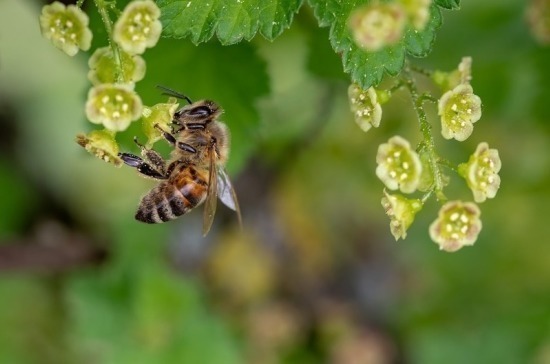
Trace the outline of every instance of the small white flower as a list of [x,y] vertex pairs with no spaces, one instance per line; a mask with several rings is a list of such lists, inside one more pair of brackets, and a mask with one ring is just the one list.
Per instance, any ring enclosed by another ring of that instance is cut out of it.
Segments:
[[422,166],[418,154],[412,150],[408,141],[399,136],[394,136],[386,143],[379,146],[376,160],[378,164],[376,174],[381,181],[391,190],[395,190],[399,189],[404,193],[413,193],[417,188],[419,183],[422,170]]
[[480,211],[476,204],[470,202],[452,201],[445,204],[440,210],[437,218],[430,226],[429,231],[431,239],[440,246],[440,249],[449,252],[454,252],[460,249],[464,246],[470,246],[474,244],[482,228],[482,224],[480,218]]
[[131,122],[138,119],[141,115],[142,107],[142,103],[140,97],[132,90],[132,85],[110,84],[101,84],[90,89],[86,106],[86,114],[91,123],[102,124],[108,129],[112,131],[123,131],[129,126]]
[[468,162],[459,165],[459,172],[465,179],[474,196],[474,201],[478,203],[484,202],[488,198],[494,198],[500,186],[501,179],[498,173],[501,168],[501,161],[497,149],[489,149],[488,143],[482,142],[477,147],[475,152],[470,158]]
[[365,91],[360,88],[357,84],[351,84],[348,89],[348,93],[351,110],[354,116],[355,121],[363,131],[367,131],[374,127],[379,127],[382,115],[382,109],[377,97],[377,93],[373,87],[371,87]]
[[89,49],[91,44],[92,34],[91,30],[88,28],[89,18],[82,10],[72,4],[67,6],[56,1],[49,5],[45,5],[42,9],[40,20],[41,31],[44,37],[48,39],[58,48],[70,56],[73,56],[78,53],[79,49],[85,51]]
[[159,19],[160,15],[160,11],[157,5],[151,0],[137,0],[129,3],[124,10],[122,14],[115,24],[113,37],[116,43],[118,43],[124,51],[130,54],[140,54],[144,53],[145,49],[153,47],[159,40],[162,30],[162,25]]
[[473,133],[473,124],[481,118],[481,99],[473,93],[472,87],[468,84],[461,84],[443,94],[438,103],[438,114],[440,115],[442,127],[442,134],[445,139],[455,139],[459,141],[464,141]]

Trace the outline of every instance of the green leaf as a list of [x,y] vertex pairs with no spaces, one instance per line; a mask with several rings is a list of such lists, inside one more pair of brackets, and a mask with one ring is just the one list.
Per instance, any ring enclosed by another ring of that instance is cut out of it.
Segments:
[[441,7],[447,9],[456,10],[460,9],[460,0],[435,0],[435,4],[436,4]]
[[236,43],[244,39],[249,40],[253,38],[258,31],[268,40],[272,40],[281,34],[283,30],[289,27],[295,14],[302,4],[302,0],[278,0],[266,2],[261,0],[238,0],[234,1],[214,0],[158,0],[157,4],[161,10],[161,21],[164,26],[163,32],[165,36],[177,38],[190,37],[194,44],[208,41],[215,33],[222,44],[227,45]]
[[439,7],[433,4],[431,8],[430,19],[424,30],[417,31],[411,27],[407,28],[404,37],[399,43],[384,48],[377,52],[368,52],[361,49],[354,43],[347,25],[347,20],[352,10],[363,2],[356,0],[346,0],[342,1],[330,0],[309,0],[320,26],[330,26],[330,41],[334,51],[341,55],[345,72],[350,74],[353,82],[360,84],[364,89],[378,84],[385,73],[393,76],[398,74],[404,66],[406,54],[416,57],[423,57],[428,54],[435,38],[435,32],[440,26],[442,21]]

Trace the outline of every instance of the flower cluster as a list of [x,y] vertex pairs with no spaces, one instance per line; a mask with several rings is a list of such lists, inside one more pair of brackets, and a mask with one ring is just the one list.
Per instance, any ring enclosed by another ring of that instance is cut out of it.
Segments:
[[[381,203],[390,220],[390,231],[396,240],[405,239],[417,213],[422,209],[427,199],[433,196],[443,204],[436,219],[431,225],[429,231],[430,237],[443,251],[454,252],[465,246],[474,244],[481,230],[480,211],[476,204],[495,197],[500,185],[500,175],[501,163],[497,149],[490,149],[487,143],[481,142],[468,161],[457,166],[439,156],[435,150],[435,145],[427,115],[423,108],[423,102],[428,101],[437,102],[438,110],[442,128],[441,133],[445,139],[465,140],[473,133],[473,125],[481,118],[481,99],[473,93],[471,71],[472,61],[470,57],[464,57],[456,69],[450,72],[439,71],[432,73],[417,69],[422,75],[431,75],[433,81],[443,89],[443,94],[439,100],[426,93],[420,93],[411,74],[412,70],[407,70],[407,75],[388,91],[371,88],[364,90],[354,83],[348,89],[350,107],[356,122],[365,132],[379,126],[382,114],[381,104],[387,101],[395,90],[405,86],[411,93],[420,124],[420,129],[423,139],[414,150],[410,142],[400,136],[395,136],[379,146],[376,158],[377,165],[376,174],[385,186]],[[449,201],[443,192],[452,179],[442,170],[447,166],[464,178],[468,187],[472,192],[474,202]],[[401,194],[387,192],[399,190],[403,194],[423,193],[422,198],[406,197]],[[402,0],[402,4],[425,4],[429,6],[431,2]]]
[[[118,149],[115,139],[116,133],[127,129],[132,122],[142,117],[145,112],[148,116],[143,118],[145,131],[151,143],[159,139],[158,131],[152,127],[153,123],[168,125],[178,105],[175,101],[145,109],[138,94],[134,91],[135,83],[145,78],[146,63],[140,55],[148,48],[152,47],[158,42],[162,29],[160,21],[160,10],[152,0],[138,0],[130,2],[122,12],[113,26],[109,17],[109,12],[113,8],[102,3],[96,3],[109,37],[109,46],[97,48],[88,61],[89,68],[88,77],[93,86],[89,91],[85,109],[86,115],[90,122],[102,125],[106,130],[93,131],[87,135],[79,134],[76,141],[90,153],[103,160],[118,166],[122,161],[117,157]],[[88,17],[79,7],[71,5],[66,6],[57,1],[43,7],[40,23],[43,35],[52,41],[55,46],[72,56],[80,50],[89,50],[93,32],[88,28]]]

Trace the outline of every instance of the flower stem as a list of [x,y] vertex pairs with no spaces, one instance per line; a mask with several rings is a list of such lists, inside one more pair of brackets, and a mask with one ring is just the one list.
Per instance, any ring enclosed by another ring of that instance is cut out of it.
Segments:
[[423,149],[427,153],[429,165],[433,175],[434,184],[433,185],[433,191],[439,201],[445,201],[446,197],[443,193],[443,189],[444,185],[443,178],[438,162],[440,160],[435,150],[435,144],[432,132],[432,125],[428,122],[426,113],[423,106],[423,102],[427,100],[431,101],[431,97],[427,96],[426,94],[420,95],[417,88],[415,81],[410,73],[410,68],[404,68],[403,75],[405,84],[411,95],[413,106],[418,118],[423,139]]
[[409,65],[409,69],[412,71],[416,72],[423,75],[427,77],[431,77],[433,75],[433,71],[422,68],[417,66],[411,65]]
[[109,44],[112,50],[114,59],[117,69],[116,74],[116,78],[117,82],[123,82],[123,73],[122,62],[120,54],[120,50],[117,44],[113,41],[112,30],[112,23],[109,16],[108,11],[108,6],[112,6],[112,3],[105,0],[94,0],[97,8],[105,27],[108,37]]

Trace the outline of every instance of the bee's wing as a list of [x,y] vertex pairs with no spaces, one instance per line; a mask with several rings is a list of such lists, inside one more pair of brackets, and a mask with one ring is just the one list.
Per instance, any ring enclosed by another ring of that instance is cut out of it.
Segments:
[[215,152],[213,148],[210,151],[210,160],[207,196],[206,197],[203,219],[203,236],[206,236],[210,229],[211,228],[216,210],[217,198],[217,191],[218,189],[217,184],[218,180],[216,176],[217,176],[217,167],[215,161]]
[[224,168],[219,168],[217,171],[217,177],[218,181],[217,190],[218,196],[223,203],[228,207],[236,212],[238,217],[239,224],[242,226],[242,221],[240,209],[235,191],[231,183],[228,175]]

